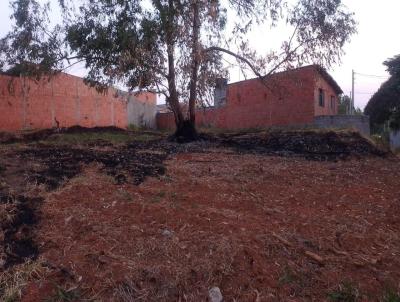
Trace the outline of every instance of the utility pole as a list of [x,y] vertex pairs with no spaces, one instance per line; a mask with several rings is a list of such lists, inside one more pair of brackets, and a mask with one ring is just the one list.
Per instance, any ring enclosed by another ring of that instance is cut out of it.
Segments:
[[346,108],[346,115],[350,115],[351,114],[350,111],[352,100],[352,91],[350,91],[348,95],[349,96],[349,100],[347,105]]
[[353,69],[352,72],[352,91],[351,98],[350,111],[350,115],[353,115],[354,113],[354,99],[355,93],[354,93],[355,77],[355,73]]

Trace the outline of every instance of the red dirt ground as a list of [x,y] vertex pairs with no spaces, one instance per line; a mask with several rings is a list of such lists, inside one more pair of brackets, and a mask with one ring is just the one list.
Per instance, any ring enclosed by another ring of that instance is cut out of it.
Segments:
[[380,301],[385,288],[390,285],[395,291],[400,289],[400,162],[396,159],[369,158],[332,162],[311,161],[299,158],[244,154],[239,154],[228,149],[217,148],[205,153],[184,153],[171,156],[166,163],[166,174],[158,178],[149,178],[138,186],[127,184],[119,185],[110,177],[100,172],[98,166],[92,164],[80,175],[68,181],[66,185],[49,194],[41,207],[41,219],[36,231],[41,261],[54,271],[48,277],[30,284],[24,291],[23,301],[39,301],[48,297],[54,289],[54,283],[67,289],[76,288],[76,301],[199,301],[207,301],[208,291],[212,286],[219,286],[225,301],[326,301],[328,294],[336,291],[341,283],[348,282],[359,292],[360,301]]

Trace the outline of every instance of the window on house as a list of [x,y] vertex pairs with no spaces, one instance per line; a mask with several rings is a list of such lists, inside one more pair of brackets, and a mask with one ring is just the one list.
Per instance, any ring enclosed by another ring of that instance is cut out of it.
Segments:
[[331,109],[335,109],[335,96],[331,96]]
[[324,107],[325,105],[325,94],[323,90],[324,89],[319,89],[319,106]]

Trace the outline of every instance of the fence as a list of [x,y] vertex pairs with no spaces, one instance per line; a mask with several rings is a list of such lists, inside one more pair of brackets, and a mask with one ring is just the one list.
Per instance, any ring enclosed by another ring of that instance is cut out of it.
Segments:
[[[110,87],[107,93],[100,93],[84,84],[81,78],[62,73],[50,79],[36,81],[21,77],[0,76],[0,131],[12,131],[30,129],[40,129],[56,127],[67,127],[78,125],[86,127],[105,126],[114,126],[126,129],[130,123],[138,126],[155,126],[156,95],[151,93],[131,94],[123,93]],[[142,110],[139,120],[136,110]]]
[[391,131],[390,134],[390,145],[392,149],[396,150],[400,149],[400,131]]
[[320,128],[352,128],[357,130],[361,133],[368,136],[370,135],[370,124],[369,117],[364,115],[335,115],[333,116],[316,116],[314,119],[314,125]]

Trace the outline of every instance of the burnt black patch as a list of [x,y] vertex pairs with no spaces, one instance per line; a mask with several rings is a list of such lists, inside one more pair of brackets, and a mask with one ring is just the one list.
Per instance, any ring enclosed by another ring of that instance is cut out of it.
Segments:
[[76,176],[81,172],[83,166],[92,163],[98,163],[102,165],[102,170],[109,175],[114,177],[116,183],[120,183],[130,182],[136,185],[140,184],[148,176],[157,176],[165,173],[165,169],[163,163],[169,153],[165,148],[156,150],[144,142],[139,144],[133,144],[109,150],[97,150],[43,145],[20,151],[19,156],[25,160],[32,161],[39,163],[44,167],[38,171],[31,171],[28,174],[28,181],[35,182],[39,184],[45,184],[48,190],[53,190],[60,186],[63,182]]
[[1,191],[0,192],[0,204],[8,204],[13,202],[13,197],[8,194],[9,193],[5,193]]
[[367,139],[362,136],[357,132],[345,132],[304,130],[302,131],[277,131],[254,133],[249,133],[237,135],[228,135],[222,136],[222,141],[223,145],[233,147],[240,152],[246,152],[271,155],[290,156],[299,156],[311,160],[335,160],[346,159],[350,157],[373,156],[386,156],[387,152],[380,149]]
[[38,221],[38,215],[37,208],[42,201],[42,198],[30,198],[22,195],[20,196],[13,196],[11,195],[5,198],[6,193],[2,192],[3,199],[7,200],[7,206],[2,208],[2,217],[8,217],[0,222],[0,226],[3,233],[1,244],[2,250],[0,251],[2,268],[7,268],[13,265],[22,263],[30,259],[36,259],[38,253],[38,249],[34,241],[34,236],[33,232],[34,226]]

